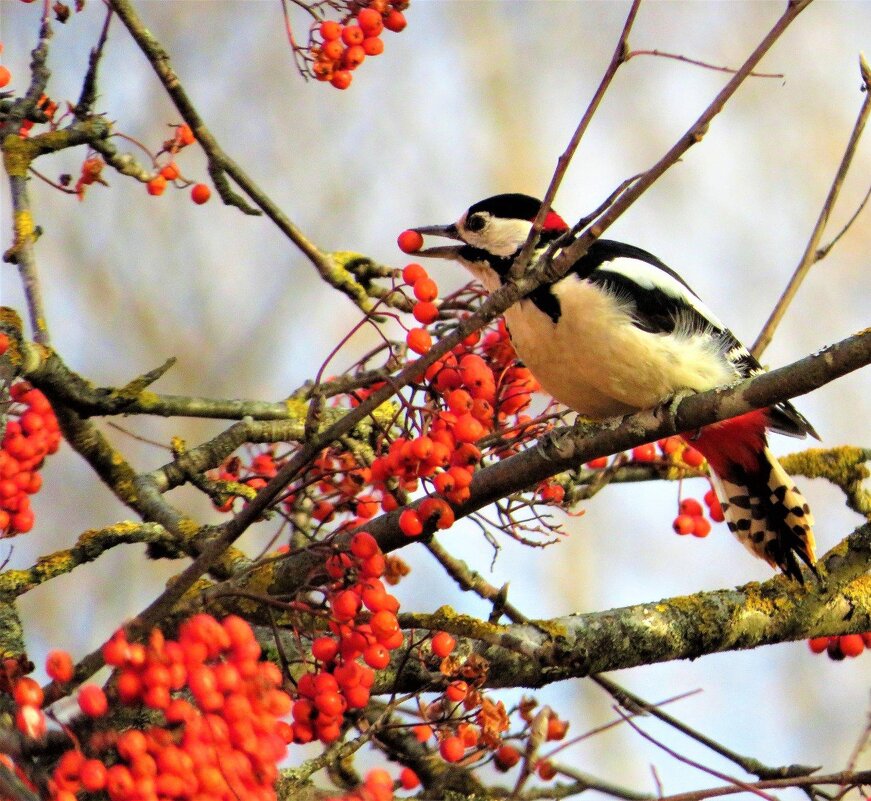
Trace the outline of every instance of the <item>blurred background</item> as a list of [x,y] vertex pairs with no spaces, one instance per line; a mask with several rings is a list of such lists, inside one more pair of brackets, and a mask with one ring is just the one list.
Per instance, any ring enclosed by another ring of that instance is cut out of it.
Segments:
[[[386,264],[403,265],[394,237],[407,226],[452,222],[471,203],[496,192],[519,191],[540,196],[605,68],[628,10],[627,2],[413,0],[403,34],[385,34],[386,53],[363,64],[347,92],[301,80],[287,44],[278,2],[140,2],[143,20],[167,49],[187,92],[222,145],[320,248],[359,251]],[[154,388],[165,393],[279,400],[312,376],[335,344],[361,317],[355,306],[320,282],[311,266],[266,219],[246,217],[215,199],[199,208],[180,190],[149,198],[143,185],[106,171],[111,187],[91,186],[84,203],[33,180],[35,219],[44,231],[37,250],[53,344],[70,366],[99,385],[119,385],[176,355],[179,364]],[[748,345],[752,343],[801,256],[862,102],[857,56],[870,43],[871,3],[818,2],[805,11],[763,61],[760,69],[785,77],[751,79],[682,162],[669,171],[607,234],[651,250],[680,273]],[[496,560],[476,528],[457,526],[440,539],[496,585],[511,581],[510,599],[532,618],[603,609],[769,578],[768,566],[749,557],[720,524],[705,541],[673,536],[677,484],[608,488],[565,524],[569,536],[553,547],[531,553],[506,541]],[[613,677],[652,702],[700,688],[668,711],[734,749],[773,765],[800,763],[843,769],[868,719],[871,655],[837,664],[797,643],[619,672]],[[621,69],[563,183],[555,207],[570,221],[593,209],[625,178],[651,166],[698,116],[728,76],[666,59],[639,56]],[[128,546],[26,595],[20,602],[32,658],[38,663],[51,646],[82,656],[148,603],[181,564],[143,562],[141,547]],[[868,325],[870,228],[866,214],[807,279],[763,360],[774,367],[788,363]],[[649,2],[642,6],[629,44],[738,67],[779,15],[782,3]],[[67,447],[48,462],[33,533],[3,545],[10,567],[29,566],[39,555],[70,545],[82,531],[130,516]],[[120,23],[114,19],[101,72],[98,106],[124,132],[156,150],[180,119]],[[669,757],[623,726],[560,754],[576,768],[654,793],[653,767],[667,794],[721,782]],[[828,445],[869,445],[869,374],[866,369],[797,401]],[[56,30],[51,45],[49,96],[74,101],[105,12],[93,2]],[[459,593],[422,548],[411,545],[403,554],[415,570],[397,591],[405,608],[428,610],[446,602],[464,611],[486,615],[485,605]],[[16,90],[24,90],[41,4],[0,0],[4,54]],[[588,681],[572,681],[536,693],[572,721],[572,736],[612,719],[611,700]],[[818,546],[823,553],[860,522],[835,490],[819,481],[801,484],[816,514]],[[176,433],[194,444],[224,428],[220,422],[127,418],[116,421],[135,434],[165,443]],[[871,145],[861,145],[824,242],[842,227],[869,188]],[[643,727],[692,759],[738,774],[739,770],[650,719]],[[142,471],[168,462],[169,453],[107,428],[106,432]],[[78,176],[83,150],[40,160],[36,168],[55,178],[66,171]],[[330,366],[337,373],[372,346],[365,332],[351,340]],[[24,309],[17,273],[2,265],[2,303]],[[208,182],[204,159],[194,146],[177,159],[187,177]],[[446,264],[436,276],[444,293],[467,282],[461,267]],[[172,501],[207,520],[213,512],[194,496],[177,493]],[[270,536],[265,528],[248,536],[253,552]],[[773,450],[783,454],[802,445],[778,437]],[[4,191],[2,227],[6,243],[11,220]],[[700,498],[707,485],[698,479],[683,491]]]

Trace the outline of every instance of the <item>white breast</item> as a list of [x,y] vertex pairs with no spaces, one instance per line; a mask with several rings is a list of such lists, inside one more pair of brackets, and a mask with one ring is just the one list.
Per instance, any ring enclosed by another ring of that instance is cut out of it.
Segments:
[[698,332],[679,326],[673,334],[657,334],[646,332],[634,325],[624,303],[596,286],[571,275],[554,285],[552,290],[560,302],[561,316],[556,324],[529,300],[521,301],[506,312],[505,316],[516,351],[548,393],[571,409],[590,417],[605,417],[656,406],[683,389],[702,391],[734,381],[737,373],[724,356],[721,342],[708,331]]

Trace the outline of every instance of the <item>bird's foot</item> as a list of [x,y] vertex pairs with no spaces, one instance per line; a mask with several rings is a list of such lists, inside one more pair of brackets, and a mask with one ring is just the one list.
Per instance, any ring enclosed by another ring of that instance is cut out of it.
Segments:
[[676,426],[676,421],[677,413],[681,403],[687,398],[698,393],[697,391],[689,388],[682,388],[676,392],[673,396],[658,406],[654,411],[655,416],[663,421],[667,421]]

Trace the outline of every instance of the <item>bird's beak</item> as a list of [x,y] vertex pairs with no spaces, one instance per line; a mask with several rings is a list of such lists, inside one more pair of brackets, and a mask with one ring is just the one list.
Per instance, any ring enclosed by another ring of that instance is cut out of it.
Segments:
[[[456,223],[443,226],[425,226],[412,229],[424,236],[438,236],[456,240],[462,241]],[[455,259],[463,245],[444,245],[421,249],[412,255],[419,256],[448,259]]]

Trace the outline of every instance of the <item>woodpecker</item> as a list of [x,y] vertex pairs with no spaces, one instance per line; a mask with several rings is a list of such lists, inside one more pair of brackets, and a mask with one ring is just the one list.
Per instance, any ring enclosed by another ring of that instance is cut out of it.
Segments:
[[[611,240],[597,239],[564,277],[536,288],[504,313],[511,340],[519,356],[545,390],[559,402],[586,417],[598,419],[656,407],[687,391],[703,392],[761,372],[759,363],[678,275],[655,256],[635,246]],[[729,528],[750,552],[802,583],[801,559],[816,574],[812,515],[805,500],[767,445],[767,430],[798,437],[817,435],[810,423],[788,401],[681,435],[706,457]],[[501,194],[475,203],[454,224],[414,228],[420,235],[447,237],[459,243],[419,249],[415,255],[457,260],[491,293],[508,281],[511,267],[527,239],[542,201],[523,194]],[[533,260],[551,246],[565,247],[570,228],[553,209],[546,216],[535,247]]]

